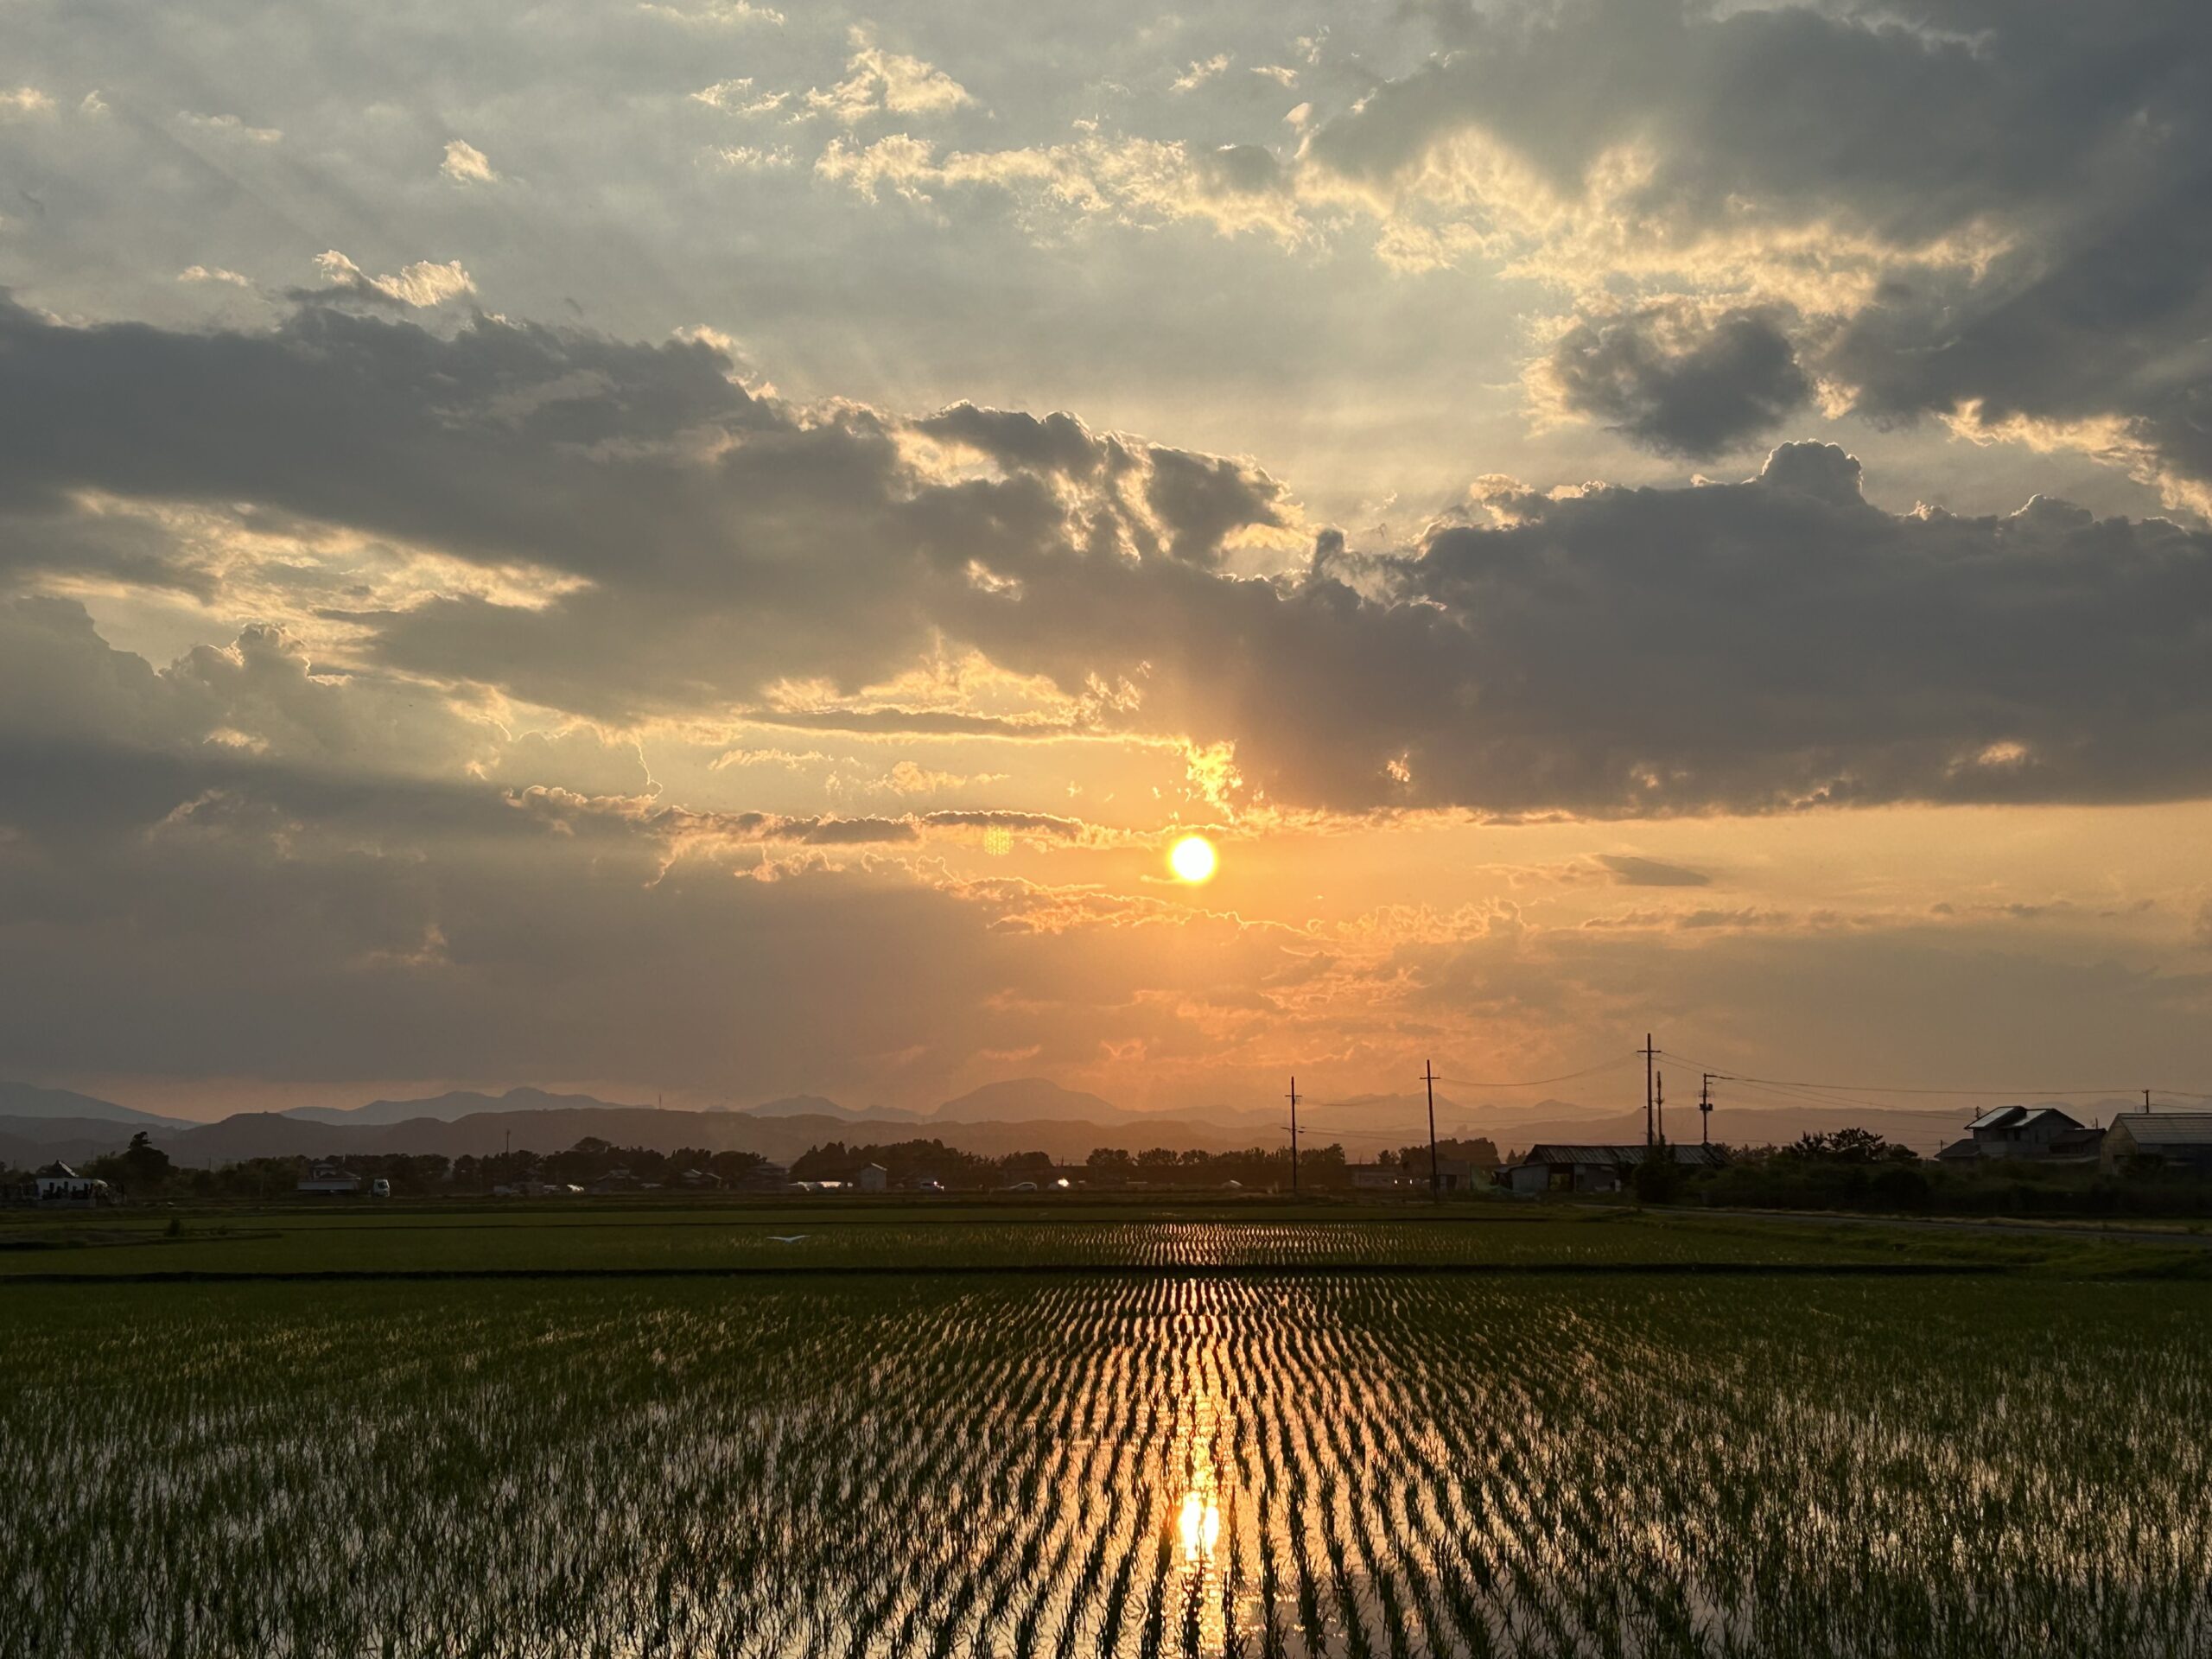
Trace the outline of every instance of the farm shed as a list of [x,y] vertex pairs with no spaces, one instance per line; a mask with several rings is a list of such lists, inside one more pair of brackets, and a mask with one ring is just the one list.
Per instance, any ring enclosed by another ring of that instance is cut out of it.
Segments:
[[2101,1150],[2101,1166],[2107,1172],[2124,1172],[2146,1165],[2190,1170],[2200,1175],[2212,1175],[2212,1112],[2133,1112],[2117,1115],[2105,1135]]
[[340,1166],[332,1165],[317,1165],[313,1166],[308,1176],[297,1182],[296,1192],[305,1195],[346,1196],[358,1194],[365,1185],[362,1178]]
[[[1540,1193],[1557,1189],[1586,1193],[1619,1191],[1631,1171],[1643,1162],[1649,1149],[1643,1145],[1573,1145],[1545,1143],[1531,1147],[1520,1164],[1501,1172],[1500,1179],[1516,1193]],[[1707,1145],[1667,1145],[1665,1148],[1677,1164],[1689,1169],[1718,1169],[1726,1161],[1719,1149]]]
[[889,1179],[888,1172],[882,1165],[871,1163],[861,1166],[855,1174],[854,1184],[861,1192],[879,1193],[887,1191]]

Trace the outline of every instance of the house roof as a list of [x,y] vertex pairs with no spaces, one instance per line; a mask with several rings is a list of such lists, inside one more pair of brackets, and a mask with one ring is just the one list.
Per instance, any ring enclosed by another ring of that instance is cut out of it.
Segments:
[[2212,1112],[2157,1112],[2123,1113],[2113,1117],[2113,1128],[2125,1128],[2138,1147],[2152,1147],[2212,1146]]
[[2083,1127],[2067,1112],[2055,1106],[2029,1107],[2016,1104],[1993,1109],[1974,1120],[1967,1127],[1971,1134],[2001,1128],[2022,1128],[2056,1122],[2074,1129]]
[[57,1160],[38,1170],[35,1176],[39,1179],[80,1179],[74,1169],[64,1163]]
[[1967,1137],[1949,1143],[1942,1147],[1937,1154],[1939,1160],[1969,1160],[1980,1157],[1980,1150],[1974,1139]]

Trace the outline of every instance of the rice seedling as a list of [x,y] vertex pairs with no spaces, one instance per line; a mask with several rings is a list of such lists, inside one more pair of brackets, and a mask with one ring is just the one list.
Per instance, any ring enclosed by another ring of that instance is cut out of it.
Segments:
[[1522,1279],[1243,1276],[636,1282],[609,1284],[11,1287],[0,1383],[2,1655],[1147,1655],[2212,1653],[2212,1287],[2018,1280]]

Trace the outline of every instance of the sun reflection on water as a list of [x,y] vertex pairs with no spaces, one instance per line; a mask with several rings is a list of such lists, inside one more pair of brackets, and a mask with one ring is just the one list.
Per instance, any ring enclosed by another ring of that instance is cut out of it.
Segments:
[[1227,1650],[1230,1618],[1224,1571],[1224,1492],[1216,1444],[1223,1431],[1221,1402],[1210,1382],[1207,1358],[1200,1355],[1192,1367],[1192,1386],[1179,1414],[1170,1468],[1179,1467],[1185,1489],[1174,1520],[1175,1535],[1181,1547],[1177,1584],[1181,1593],[1186,1651],[1218,1656]]
[[1217,1503],[1212,1495],[1193,1491],[1184,1495],[1179,1523],[1185,1565],[1201,1563],[1209,1567],[1214,1563],[1222,1521]]

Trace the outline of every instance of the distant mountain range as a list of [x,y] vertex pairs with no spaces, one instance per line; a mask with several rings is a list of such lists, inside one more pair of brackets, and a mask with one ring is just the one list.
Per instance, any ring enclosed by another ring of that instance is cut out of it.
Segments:
[[767,1118],[822,1116],[855,1122],[913,1122],[922,1121],[922,1115],[903,1109],[874,1105],[860,1109],[850,1108],[821,1096],[795,1096],[766,1102],[747,1108],[722,1106],[706,1109],[710,1112]]
[[[121,1148],[139,1128],[181,1164],[207,1167],[256,1157],[398,1153],[487,1155],[508,1146],[548,1154],[592,1135],[620,1145],[750,1150],[784,1162],[828,1140],[861,1143],[938,1137],[980,1156],[1039,1150],[1064,1161],[1079,1161],[1096,1147],[1232,1150],[1283,1141],[1287,1105],[1144,1114],[1039,1077],[989,1084],[922,1113],[887,1107],[849,1108],[819,1096],[787,1096],[747,1109],[669,1109],[522,1087],[497,1095],[459,1090],[422,1100],[377,1100],[358,1108],[240,1113],[212,1123],[188,1123],[66,1090],[0,1082],[0,1162],[30,1167],[58,1159],[74,1163]],[[1504,1154],[1541,1142],[1635,1142],[1643,1138],[1643,1114],[1548,1100],[1528,1105],[1467,1105],[1440,1096],[1436,1103],[1440,1136],[1489,1136]],[[1963,1133],[1964,1113],[1731,1105],[1713,1115],[1714,1137],[1738,1144],[1787,1143],[1807,1131],[1862,1126],[1927,1154]],[[1402,1093],[1300,1102],[1309,1147],[1340,1141],[1356,1162],[1426,1138],[1427,1100],[1421,1093]],[[1696,1113],[1679,1108],[1669,1127],[1677,1141],[1697,1138]],[[2075,1109],[2076,1116],[2104,1119],[2129,1103],[2116,1100]]]
[[430,1098],[416,1100],[376,1100],[357,1108],[343,1109],[309,1107],[295,1109],[281,1116],[306,1122],[349,1125],[390,1124],[428,1118],[447,1122],[488,1112],[511,1112],[607,1108],[609,1103],[588,1096],[556,1094],[530,1087],[516,1087],[497,1096],[474,1091],[456,1090]]
[[1102,1122],[1119,1117],[1143,1116],[1123,1113],[1122,1109],[1096,1095],[1069,1090],[1047,1079],[1030,1077],[987,1084],[938,1105],[929,1116],[936,1122]]
[[147,1128],[189,1127],[189,1121],[151,1114],[71,1090],[41,1087],[26,1084],[0,1081],[0,1118],[29,1119],[98,1120],[127,1123]]

